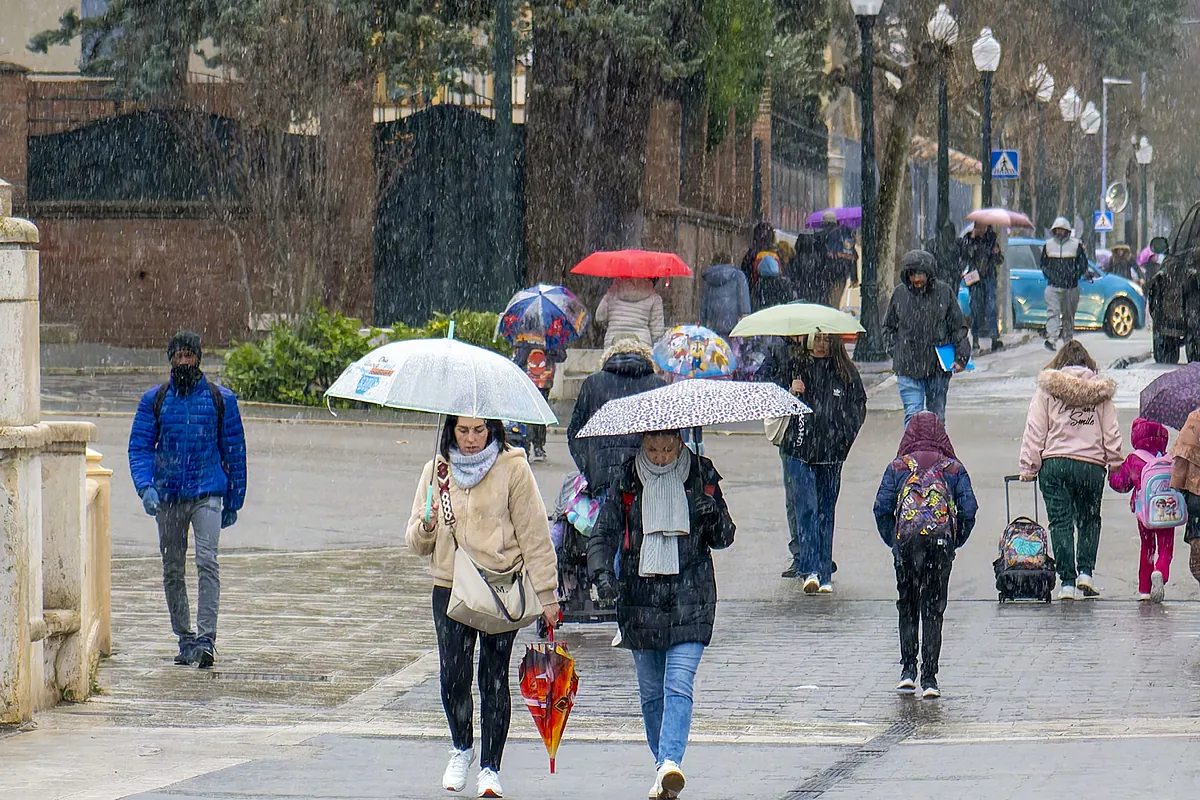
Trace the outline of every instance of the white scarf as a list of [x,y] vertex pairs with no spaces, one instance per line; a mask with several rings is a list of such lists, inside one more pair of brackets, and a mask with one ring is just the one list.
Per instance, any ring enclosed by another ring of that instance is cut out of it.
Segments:
[[449,459],[452,473],[455,483],[463,490],[471,489],[481,482],[497,460],[499,453],[499,443],[493,440],[487,447],[475,454],[470,455],[464,454],[455,447],[451,447],[449,451]]
[[690,511],[684,483],[691,469],[691,453],[685,446],[675,461],[665,466],[654,465],[643,451],[639,451],[635,461],[635,467],[642,485],[641,508],[643,535],[638,574],[643,577],[654,575],[674,575],[679,573],[678,537],[690,533]]

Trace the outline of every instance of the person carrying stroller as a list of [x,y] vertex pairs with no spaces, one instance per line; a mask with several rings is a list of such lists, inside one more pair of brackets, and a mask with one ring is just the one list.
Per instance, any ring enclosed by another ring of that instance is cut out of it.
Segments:
[[942,638],[943,615],[947,605],[948,583],[956,550],[965,544],[975,524],[978,506],[967,470],[958,459],[941,420],[932,412],[920,412],[908,423],[895,459],[885,470],[873,508],[880,537],[892,549],[897,580],[899,625],[902,672],[897,690],[903,693],[916,692],[918,672],[918,625],[922,634],[920,684],[924,698],[941,697],[937,679]]

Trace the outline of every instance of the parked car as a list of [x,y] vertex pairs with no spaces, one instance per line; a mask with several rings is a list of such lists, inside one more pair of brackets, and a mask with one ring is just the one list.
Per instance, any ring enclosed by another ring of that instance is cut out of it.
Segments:
[[1153,354],[1157,363],[1178,364],[1181,347],[1185,347],[1188,362],[1200,361],[1200,203],[1196,203],[1188,212],[1169,241],[1164,237],[1157,237],[1151,240],[1150,246],[1153,252],[1165,257],[1160,267],[1150,270],[1146,282],[1146,293],[1153,323]]
[[[1081,294],[1074,327],[1081,330],[1104,330],[1110,337],[1125,338],[1147,324],[1146,302],[1141,286],[1127,279],[1101,272],[1092,261],[1090,268],[1093,280],[1080,282]],[[1045,327],[1047,316],[1044,296],[1046,281],[1039,266],[1041,252],[1044,242],[1038,239],[1013,237],[1008,240],[1006,260],[1010,275],[1014,323],[1016,327],[1040,329]],[[960,284],[959,301],[961,309],[969,317],[969,292],[966,286]]]

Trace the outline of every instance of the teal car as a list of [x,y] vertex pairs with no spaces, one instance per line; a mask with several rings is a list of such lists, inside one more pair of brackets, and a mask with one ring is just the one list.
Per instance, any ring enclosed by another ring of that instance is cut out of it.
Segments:
[[[1081,295],[1074,326],[1080,330],[1104,330],[1110,337],[1125,338],[1146,325],[1147,317],[1146,301],[1141,286],[1132,281],[1100,271],[1092,262],[1090,268],[1093,280],[1080,282]],[[1035,238],[1009,238],[1006,258],[1010,276],[1015,327],[1039,329],[1044,328],[1047,316],[1044,294],[1047,283],[1039,265],[1043,242]],[[970,318],[969,290],[960,284],[958,296],[960,308]]]

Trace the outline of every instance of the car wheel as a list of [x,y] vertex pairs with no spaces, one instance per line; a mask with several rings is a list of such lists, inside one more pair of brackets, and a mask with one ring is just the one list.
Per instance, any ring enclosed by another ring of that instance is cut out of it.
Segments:
[[1125,299],[1117,299],[1111,303],[1105,315],[1104,328],[1106,334],[1111,337],[1118,338],[1128,338],[1136,328],[1136,312],[1132,303]]
[[1153,336],[1153,354],[1155,362],[1161,364],[1178,364],[1181,346],[1181,342],[1178,338],[1169,337],[1156,333]]

